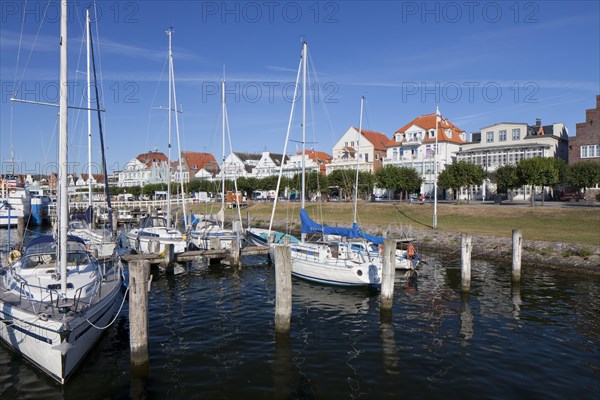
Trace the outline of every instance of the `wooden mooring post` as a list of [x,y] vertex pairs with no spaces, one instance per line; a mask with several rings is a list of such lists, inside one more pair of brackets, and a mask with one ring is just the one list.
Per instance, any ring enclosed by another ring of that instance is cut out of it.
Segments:
[[236,239],[231,242],[230,256],[231,260],[231,265],[234,266],[240,266],[240,250],[239,241]]
[[118,212],[115,208],[112,213],[112,224],[113,234],[115,234],[116,236],[118,229]]
[[521,264],[522,242],[522,234],[521,230],[517,229],[513,229],[512,234],[512,282],[520,282],[521,278]]
[[380,313],[391,313],[393,302],[393,298],[395,274],[396,248],[397,240],[393,239],[385,239],[384,244],[381,287],[380,302]]
[[23,246],[26,226],[24,217],[18,217],[17,222],[17,247],[20,248]]
[[471,234],[467,234],[463,233],[461,236],[461,291],[466,292],[470,291],[471,279],[471,264],[472,238]]
[[174,244],[170,243],[172,244],[166,244],[164,247],[164,257],[165,271],[168,273],[172,273],[174,269],[175,256],[174,245]]
[[292,295],[291,272],[291,251],[289,246],[281,245],[275,246],[275,264],[276,286],[275,324],[275,330],[277,334],[289,334],[292,309]]
[[147,364],[149,359],[148,344],[148,296],[150,276],[150,262],[146,260],[137,260],[129,262],[129,306],[131,363],[133,366]]

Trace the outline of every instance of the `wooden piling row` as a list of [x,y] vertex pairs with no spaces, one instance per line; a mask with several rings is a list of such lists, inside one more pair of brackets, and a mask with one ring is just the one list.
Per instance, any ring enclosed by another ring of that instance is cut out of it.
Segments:
[[397,241],[394,239],[385,239],[384,244],[383,261],[380,300],[380,307],[381,311],[392,309],[393,301],[394,284],[395,276],[396,247]]
[[289,246],[281,245],[275,246],[275,270],[276,292],[275,321],[275,332],[281,334],[289,333],[290,327],[292,308],[291,259],[291,251]]
[[461,234],[461,291],[465,292],[470,290],[471,280],[471,266],[472,234]]
[[520,282],[521,276],[521,262],[522,240],[522,234],[521,230],[517,229],[513,229],[512,234],[512,254],[513,252],[512,261],[512,281],[516,282]]
[[142,365],[147,363],[149,358],[148,345],[148,283],[150,275],[150,263],[146,260],[138,260],[129,263],[129,310],[130,332],[131,365]]

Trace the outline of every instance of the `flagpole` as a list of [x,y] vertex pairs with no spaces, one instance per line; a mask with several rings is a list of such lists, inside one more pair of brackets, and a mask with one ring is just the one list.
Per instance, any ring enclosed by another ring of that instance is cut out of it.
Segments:
[[434,161],[434,203],[433,224],[433,228],[436,229],[437,227],[437,186],[438,164],[437,158],[438,148],[438,127],[440,115],[439,108],[436,104],[436,117],[435,138]]

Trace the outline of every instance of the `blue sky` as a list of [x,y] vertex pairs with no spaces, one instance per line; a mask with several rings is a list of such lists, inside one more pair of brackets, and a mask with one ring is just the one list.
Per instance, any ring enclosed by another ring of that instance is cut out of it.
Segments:
[[[363,127],[390,135],[418,115],[435,112],[436,102],[444,116],[469,133],[496,122],[564,122],[573,136],[576,123],[585,121],[585,109],[595,106],[595,95],[600,93],[600,7],[598,1],[453,2],[389,1],[306,2],[260,1],[252,2],[190,1],[101,1],[96,4],[98,39],[105,109],[105,131],[109,168],[116,171],[139,153],[155,148],[167,152],[167,114],[161,109],[168,104],[166,67],[168,38],[163,31],[172,25],[177,100],[183,111],[180,122],[182,150],[211,152],[220,160],[220,97],[218,86],[225,67],[230,127],[234,151],[282,151],[303,37],[309,44],[310,94],[320,93],[320,98],[309,98],[307,130],[310,146],[330,153],[334,142],[352,125],[358,125],[361,95],[366,97]],[[4,169],[12,146],[21,171],[45,171],[56,159],[56,108],[9,102],[14,87],[20,88],[20,98],[57,103],[58,57],[58,1],[2,1],[0,12],[0,81],[3,95],[0,104],[0,151]],[[82,20],[84,1],[71,8],[69,76],[73,87],[70,103],[78,107],[85,93],[85,61]],[[86,161],[86,114],[70,110],[70,161],[82,167]],[[300,112],[295,112],[293,139],[300,140]],[[94,159],[99,161],[98,140],[94,132]]]

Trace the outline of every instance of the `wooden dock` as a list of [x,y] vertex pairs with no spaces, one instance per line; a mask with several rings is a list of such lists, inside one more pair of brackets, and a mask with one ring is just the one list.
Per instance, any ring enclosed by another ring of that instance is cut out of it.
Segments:
[[121,256],[122,260],[127,263],[133,261],[146,260],[155,265],[162,265],[168,267],[172,262],[181,263],[195,261],[208,260],[209,262],[216,261],[225,261],[231,264],[232,260],[238,259],[242,256],[261,255],[268,255],[269,248],[260,246],[251,246],[239,250],[239,254],[237,258],[231,250],[202,250],[188,251],[173,255],[171,262],[168,262],[168,252],[165,254],[130,254]]

